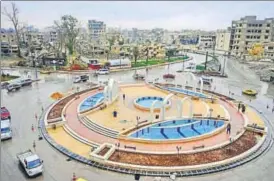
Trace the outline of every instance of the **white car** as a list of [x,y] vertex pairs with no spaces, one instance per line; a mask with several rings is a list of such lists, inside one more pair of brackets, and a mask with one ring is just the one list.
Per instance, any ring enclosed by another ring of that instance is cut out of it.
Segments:
[[1,120],[1,140],[11,139],[12,137],[11,121],[8,119],[4,120]]
[[96,71],[96,74],[103,75],[109,74],[109,70],[107,69],[100,69]]

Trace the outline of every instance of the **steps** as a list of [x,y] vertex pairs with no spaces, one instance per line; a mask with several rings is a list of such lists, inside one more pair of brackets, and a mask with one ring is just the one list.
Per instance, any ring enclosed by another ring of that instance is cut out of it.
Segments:
[[95,132],[103,135],[109,137],[116,139],[118,136],[119,132],[108,128],[106,128],[95,123],[89,119],[85,116],[81,116],[83,117],[80,117],[80,120],[86,127]]
[[81,142],[90,146],[94,148],[96,148],[100,145],[98,144],[90,141],[85,138],[84,138],[76,133],[66,124],[65,123],[63,127],[65,131],[75,139],[80,141]]

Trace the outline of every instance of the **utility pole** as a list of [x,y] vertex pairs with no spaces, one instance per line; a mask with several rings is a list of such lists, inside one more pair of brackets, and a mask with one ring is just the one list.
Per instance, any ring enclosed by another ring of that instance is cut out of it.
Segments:
[[208,57],[208,52],[207,50],[206,54],[205,67],[205,71],[207,69],[207,65]]

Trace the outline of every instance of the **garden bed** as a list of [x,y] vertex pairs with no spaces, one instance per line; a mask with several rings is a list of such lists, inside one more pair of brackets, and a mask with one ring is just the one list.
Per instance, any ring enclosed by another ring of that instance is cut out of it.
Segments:
[[160,155],[154,154],[132,153],[132,152],[119,151],[120,153],[117,151],[114,152],[109,159],[111,161],[124,163],[131,164],[147,166],[167,166],[165,167],[174,166],[185,166],[205,164],[220,161],[234,157],[240,154],[245,152],[255,146],[257,142],[257,137],[256,139],[257,134],[253,134],[252,132],[246,131],[239,139],[232,143],[222,148],[217,149],[209,151],[202,152],[189,154],[179,154],[170,155],[164,154]]
[[[96,89],[94,88],[90,88],[92,89],[87,89],[78,93],[73,94],[61,100],[55,105],[52,108],[49,112],[47,118],[49,121],[50,119],[53,120],[61,117],[62,111],[65,106],[70,100],[74,99],[76,95],[82,94],[91,90]],[[96,84],[93,85],[93,86],[94,87]]]
[[103,149],[99,151],[98,155],[103,156],[111,149],[108,147],[104,147]]

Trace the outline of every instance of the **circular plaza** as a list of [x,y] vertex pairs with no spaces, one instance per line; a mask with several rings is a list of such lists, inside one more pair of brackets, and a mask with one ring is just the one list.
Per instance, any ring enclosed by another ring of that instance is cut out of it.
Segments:
[[56,102],[46,110],[39,124],[41,133],[52,146],[71,158],[92,166],[107,170],[130,174],[137,174],[155,176],[168,176],[174,173],[178,176],[186,176],[206,174],[234,168],[251,160],[263,153],[270,144],[266,125],[260,115],[253,109],[231,98],[203,89],[203,83],[189,86],[152,82],[129,84],[121,84],[110,78],[106,85],[97,85],[91,88],[68,96]]

